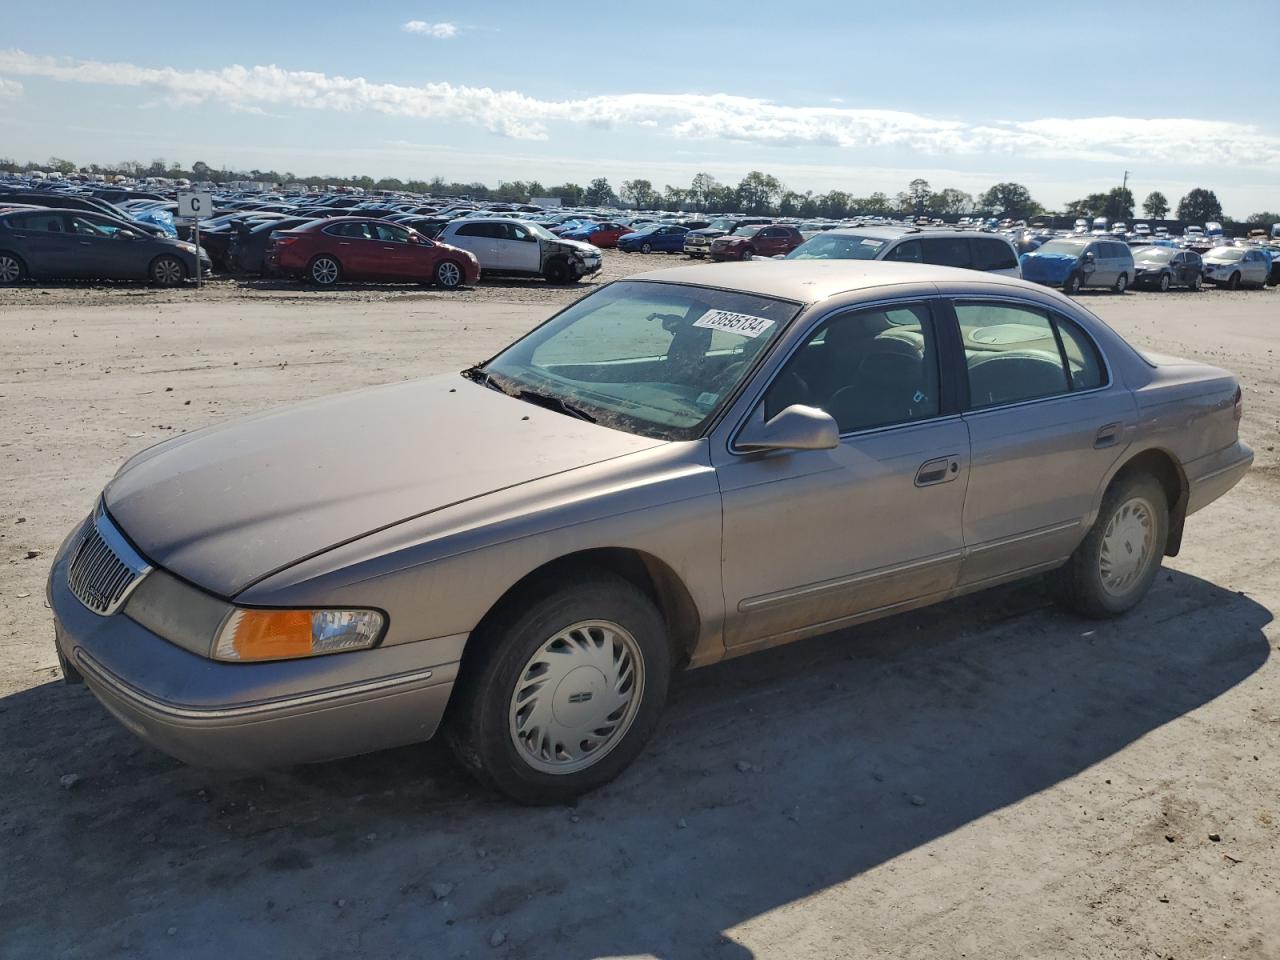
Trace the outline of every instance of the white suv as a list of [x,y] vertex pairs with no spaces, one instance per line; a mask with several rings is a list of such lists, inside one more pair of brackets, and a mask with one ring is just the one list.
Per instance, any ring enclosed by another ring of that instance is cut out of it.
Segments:
[[475,255],[485,273],[511,273],[543,276],[550,283],[573,283],[600,270],[602,263],[601,251],[594,245],[558,238],[537,223],[500,217],[469,217],[448,223],[435,238],[439,242],[465,249]]
[[830,230],[816,235],[787,255],[786,259],[847,259],[913,262],[973,269],[1013,277],[1021,277],[1018,253],[1010,241],[1002,236],[943,229],[869,227]]

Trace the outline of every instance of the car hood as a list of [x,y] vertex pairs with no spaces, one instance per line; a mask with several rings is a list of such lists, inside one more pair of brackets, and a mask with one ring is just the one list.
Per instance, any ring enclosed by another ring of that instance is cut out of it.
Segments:
[[1066,254],[1052,253],[1046,253],[1035,251],[1021,256],[1019,260],[1024,279],[1034,279],[1044,277],[1060,277],[1064,279],[1079,262],[1078,257]]
[[[581,255],[586,255],[599,254],[599,250],[592,245],[578,240],[571,239],[561,236],[553,243],[560,248],[566,248],[574,251]],[[551,245],[552,241],[543,241]]]
[[720,230],[713,228],[702,228],[690,231],[685,236],[696,236],[711,239],[717,238],[726,235],[726,231]]
[[256,581],[298,561],[380,529],[510,487],[660,445],[664,442],[602,427],[508,397],[454,374],[363,390],[286,407],[178,437],[145,450],[124,465],[103,494],[108,512],[148,560],[222,597],[232,597]]

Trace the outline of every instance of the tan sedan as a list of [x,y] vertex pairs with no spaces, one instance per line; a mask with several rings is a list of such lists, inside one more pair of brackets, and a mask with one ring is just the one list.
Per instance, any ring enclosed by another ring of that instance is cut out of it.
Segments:
[[1123,614],[1144,597],[1165,555],[1177,552],[1186,517],[1233,487],[1253,460],[1238,438],[1242,392],[1225,370],[1138,352],[1075,302],[1029,282],[912,264],[795,261],[730,264],[657,272],[599,287],[488,361],[467,371],[294,405],[166,441],[127,461],[57,554],[48,589],[67,678],[82,679],[128,728],[165,750],[194,762],[246,766],[314,761],[429,739],[441,728],[466,766],[522,803],[558,802],[608,781],[634,760],[657,724],[672,673],[1046,571],[1065,608],[1094,618]]

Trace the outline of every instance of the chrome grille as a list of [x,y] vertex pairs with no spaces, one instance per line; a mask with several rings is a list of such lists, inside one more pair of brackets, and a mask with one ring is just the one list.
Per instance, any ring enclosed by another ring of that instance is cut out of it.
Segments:
[[68,565],[67,579],[70,590],[87,608],[96,613],[105,616],[115,613],[125,601],[130,593],[150,570],[150,566],[127,542],[100,507]]

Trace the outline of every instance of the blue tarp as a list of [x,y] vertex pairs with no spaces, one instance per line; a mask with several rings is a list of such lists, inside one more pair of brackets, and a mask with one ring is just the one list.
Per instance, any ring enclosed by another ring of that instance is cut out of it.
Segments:
[[1077,257],[1065,254],[1035,251],[1024,255],[1020,259],[1023,278],[1035,282],[1058,284],[1064,282],[1079,262]]
[[162,228],[168,236],[176,238],[178,234],[171,215],[168,211],[160,210],[145,210],[133,216],[134,220],[158,226]]

